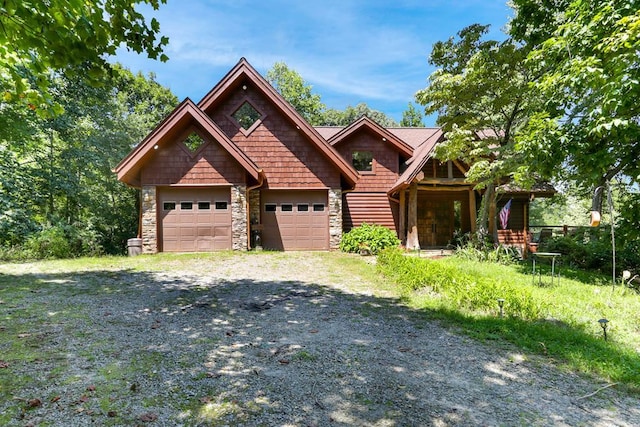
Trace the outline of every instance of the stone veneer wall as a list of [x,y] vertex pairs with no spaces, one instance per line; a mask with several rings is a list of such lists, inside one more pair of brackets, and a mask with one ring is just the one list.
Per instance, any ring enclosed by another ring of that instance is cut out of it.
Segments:
[[247,250],[248,246],[248,232],[246,201],[246,186],[231,186],[232,228],[232,250]]
[[142,235],[143,253],[148,254],[152,254],[157,253],[158,249],[157,234],[157,214],[156,210],[157,202],[157,194],[155,186],[143,186],[141,191],[142,197]]
[[342,237],[343,228],[342,219],[342,190],[339,188],[333,188],[328,191],[329,222],[329,230],[330,238],[329,245],[330,249],[339,249],[339,245]]

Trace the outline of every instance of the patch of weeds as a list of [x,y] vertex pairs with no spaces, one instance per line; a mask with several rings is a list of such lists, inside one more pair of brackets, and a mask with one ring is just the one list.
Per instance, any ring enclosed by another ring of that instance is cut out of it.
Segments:
[[308,362],[317,360],[317,356],[304,350],[301,350],[293,355],[292,357],[294,360],[303,361],[308,361]]

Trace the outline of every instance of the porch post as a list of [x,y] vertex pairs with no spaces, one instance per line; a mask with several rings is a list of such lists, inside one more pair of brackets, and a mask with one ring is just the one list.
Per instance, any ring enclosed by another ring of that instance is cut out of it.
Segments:
[[469,202],[470,224],[470,229],[471,233],[476,233],[477,214],[476,210],[477,208],[476,201],[475,192],[472,187],[469,191]]
[[406,221],[406,193],[404,189],[402,189],[399,194],[399,229],[398,231],[400,240],[403,245],[406,245],[407,238]]
[[407,237],[406,248],[410,250],[419,250],[420,248],[417,224],[417,182],[412,182],[409,189],[409,200],[408,223],[408,232]]

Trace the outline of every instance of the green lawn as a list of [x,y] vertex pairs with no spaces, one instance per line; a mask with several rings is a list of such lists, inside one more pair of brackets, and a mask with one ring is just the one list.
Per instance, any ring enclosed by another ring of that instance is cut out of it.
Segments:
[[[596,273],[589,273],[560,267],[561,280],[552,284],[548,276],[542,275],[542,284],[531,273],[531,263],[504,265],[471,261],[453,257],[436,260],[426,260],[395,253],[384,255],[379,260],[379,270],[395,283],[407,304],[432,316],[446,320],[468,334],[481,340],[507,341],[532,354],[544,355],[572,370],[601,377],[605,380],[627,386],[631,390],[640,391],[640,294],[619,284],[614,289],[609,278]],[[598,319],[608,319],[606,342]],[[499,299],[504,299],[504,317],[500,317]]]

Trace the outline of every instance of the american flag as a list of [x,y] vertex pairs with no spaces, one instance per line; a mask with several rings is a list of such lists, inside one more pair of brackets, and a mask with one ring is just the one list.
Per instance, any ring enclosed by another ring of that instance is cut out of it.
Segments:
[[502,229],[506,229],[507,227],[510,214],[512,199],[510,199],[501,210],[499,214],[500,224]]

